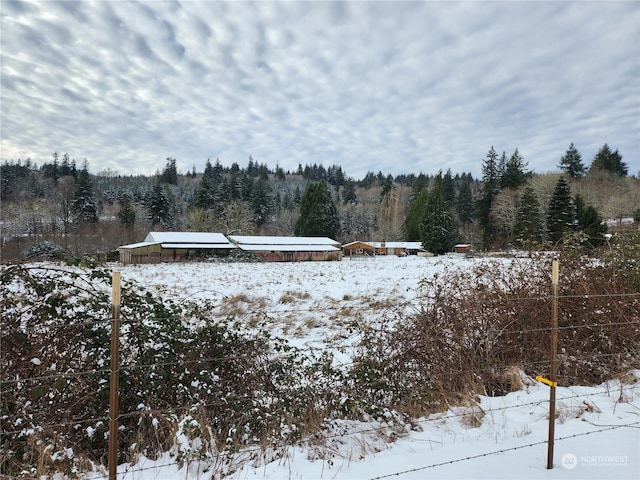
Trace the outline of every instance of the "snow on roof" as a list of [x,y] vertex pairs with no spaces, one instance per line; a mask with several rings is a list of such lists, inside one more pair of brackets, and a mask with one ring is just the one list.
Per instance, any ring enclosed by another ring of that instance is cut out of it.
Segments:
[[227,242],[226,244],[216,243],[162,243],[160,247],[167,249],[232,249],[237,248],[236,246]]
[[355,245],[365,245],[370,247],[373,248],[373,244],[372,246],[371,243],[362,241],[353,241],[343,245],[343,248],[348,247]]
[[397,248],[418,249],[422,248],[421,242],[366,242],[369,244],[377,248]]
[[229,242],[227,238],[221,233],[200,232],[150,232],[145,239],[145,242],[179,243],[202,244],[228,244]]
[[139,242],[137,243],[120,246],[117,250],[124,249],[131,249],[143,247],[153,245],[160,243],[161,242],[145,241],[143,242]]
[[340,251],[340,248],[332,245],[311,245],[289,244],[273,245],[275,244],[239,244],[238,246],[241,250],[248,251],[270,251],[293,252],[323,252]]
[[[237,244],[242,248],[252,245],[266,246],[269,248],[260,248],[263,249],[273,250],[276,245],[281,251],[283,246],[287,245],[300,246],[315,246],[324,245],[339,246],[340,243],[328,237],[300,237],[278,236],[234,236],[229,236],[230,242]],[[299,248],[293,250],[299,250]]]

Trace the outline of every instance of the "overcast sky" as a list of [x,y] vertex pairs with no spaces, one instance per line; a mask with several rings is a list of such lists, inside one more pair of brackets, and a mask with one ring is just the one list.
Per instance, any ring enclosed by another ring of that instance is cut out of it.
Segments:
[[300,164],[340,165],[347,175],[359,180],[369,171],[387,174],[454,172],[480,176],[482,162],[491,146],[510,155],[516,147],[535,173],[553,172],[572,141],[588,165],[604,142],[621,153],[631,175],[640,172],[640,1],[612,2],[359,2],[83,1],[48,1],[26,2],[1,0],[1,160],[31,159],[38,164],[52,161],[52,152],[67,153],[80,164],[86,156],[92,174],[108,169],[124,174],[152,174],[164,168],[167,157],[175,158],[179,172],[202,171],[207,160],[246,167],[250,155],[258,162],[292,171]]

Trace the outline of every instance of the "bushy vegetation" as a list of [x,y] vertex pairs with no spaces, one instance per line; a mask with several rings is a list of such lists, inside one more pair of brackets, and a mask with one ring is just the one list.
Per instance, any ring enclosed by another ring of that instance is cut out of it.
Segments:
[[[550,257],[542,254],[514,260],[506,271],[499,271],[480,260],[472,271],[447,272],[422,281],[424,298],[413,305],[395,305],[385,310],[381,329],[362,325],[360,349],[349,365],[337,366],[330,354],[302,351],[269,334],[266,322],[249,329],[232,318],[213,318],[208,302],[179,302],[124,284],[121,304],[120,431],[120,462],[134,462],[139,453],[151,458],[170,450],[180,462],[197,459],[217,464],[221,474],[232,469],[232,457],[250,445],[254,454],[305,441],[316,442],[322,429],[336,419],[409,418],[444,409],[477,394],[499,395],[522,386],[524,375],[549,374],[551,308]],[[5,266],[0,272],[3,320],[2,324],[0,474],[31,477],[59,470],[70,475],[104,466],[108,432],[109,394],[110,273],[94,265],[78,267],[47,265]],[[558,253],[561,266],[559,313],[559,385],[598,383],[640,367],[640,235],[629,231],[603,250],[585,251],[579,240],[568,236]]]

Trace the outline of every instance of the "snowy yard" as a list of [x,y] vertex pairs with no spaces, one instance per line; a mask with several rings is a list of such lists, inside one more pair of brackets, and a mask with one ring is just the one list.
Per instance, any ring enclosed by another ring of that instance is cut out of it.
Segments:
[[[526,377],[522,390],[498,397],[479,396],[466,407],[456,407],[406,425],[403,431],[396,431],[378,418],[367,422],[333,422],[331,430],[326,432],[322,448],[306,443],[290,447],[272,462],[253,461],[243,464],[238,454],[232,479],[288,479],[443,478],[540,479],[544,478],[597,479],[608,477],[623,479],[640,479],[640,372],[635,372],[622,384],[616,380],[597,386],[558,386],[557,393],[554,469],[546,470],[549,387]],[[384,257],[336,262],[268,263],[213,263],[112,266],[122,273],[123,284],[134,282],[175,298],[205,298],[215,300],[222,315],[232,315],[248,324],[267,324],[278,335],[303,348],[331,348],[338,358],[348,358],[359,327],[380,320],[386,308],[394,308],[404,303],[410,308],[414,300],[422,295],[419,285],[421,280],[473,265],[478,259],[448,256],[432,258],[406,257]],[[168,454],[156,461],[140,458],[136,465],[120,465],[120,479],[208,479],[217,472],[215,466],[194,462],[180,470]],[[502,262],[527,260],[491,259],[498,267]],[[98,478],[94,472],[85,478]]]

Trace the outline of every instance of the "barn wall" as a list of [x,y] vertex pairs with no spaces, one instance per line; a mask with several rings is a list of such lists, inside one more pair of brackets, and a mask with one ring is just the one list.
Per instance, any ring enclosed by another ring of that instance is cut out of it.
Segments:
[[288,262],[311,261],[338,261],[342,259],[342,254],[340,251],[320,252],[313,252],[299,251],[293,252],[271,251],[255,251],[254,254],[263,261],[274,262]]

